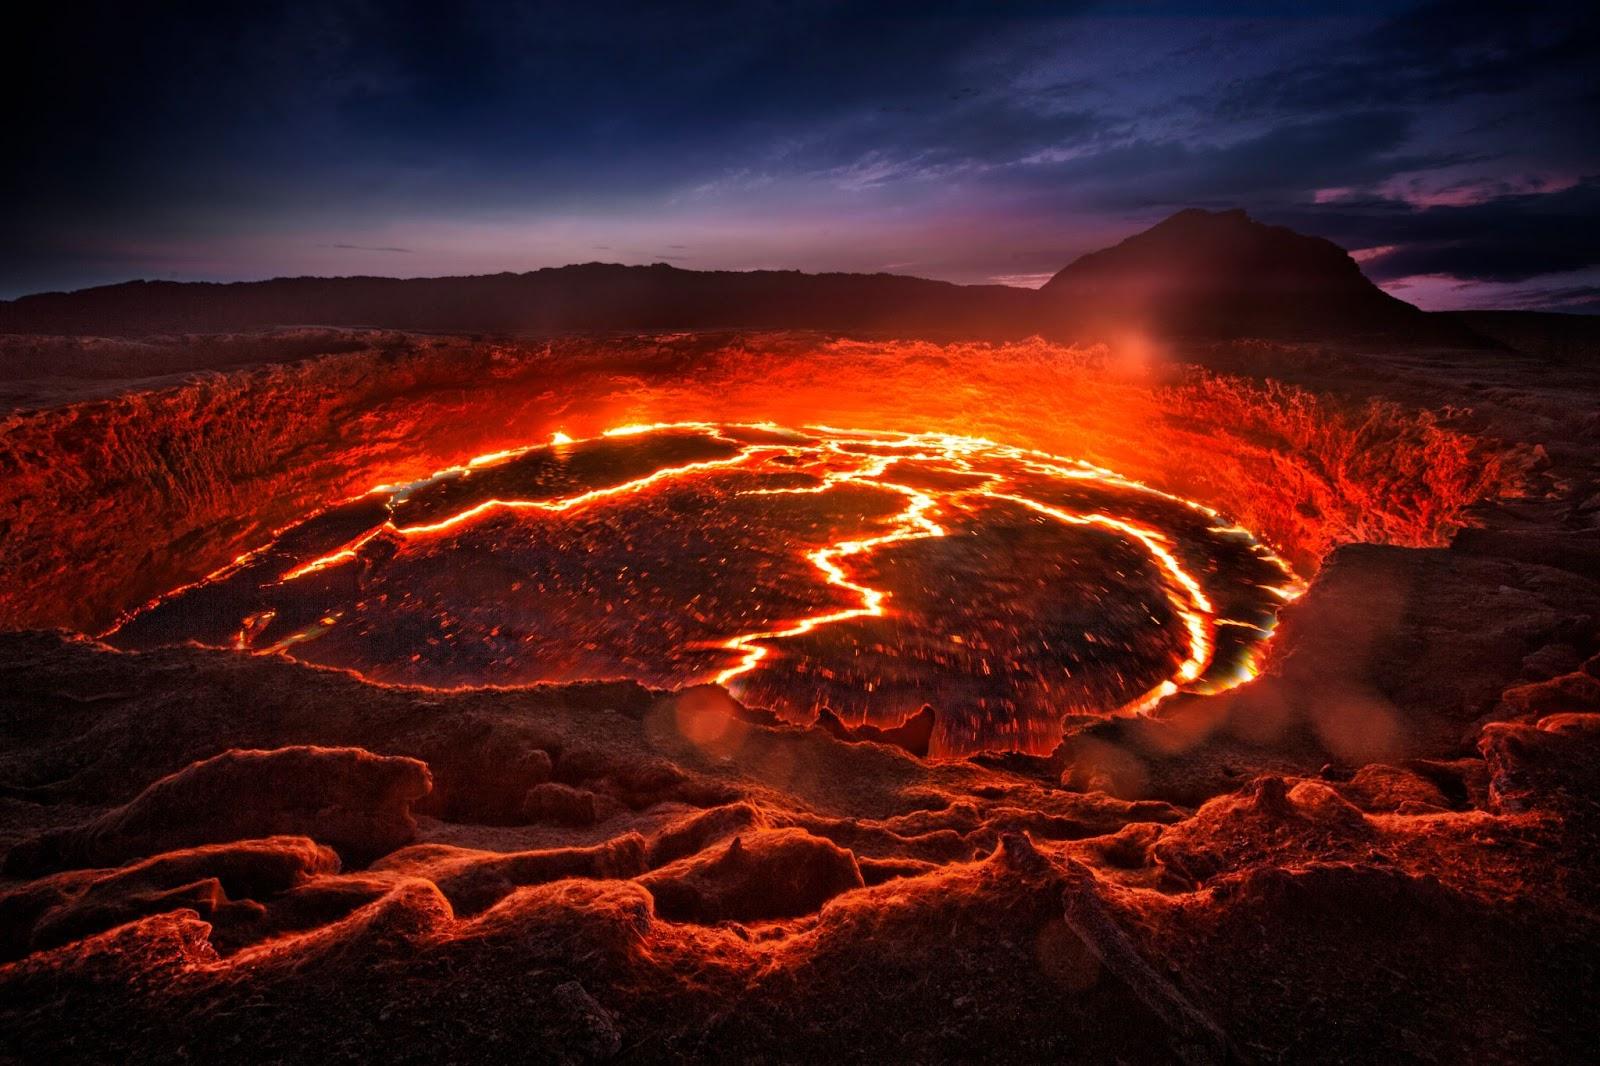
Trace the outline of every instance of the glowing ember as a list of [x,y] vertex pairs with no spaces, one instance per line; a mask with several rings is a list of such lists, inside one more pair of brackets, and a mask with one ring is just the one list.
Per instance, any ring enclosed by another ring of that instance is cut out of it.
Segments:
[[218,574],[173,593],[126,620],[108,639],[132,647],[190,640],[349,668],[377,681],[451,686],[626,677],[665,687],[716,680],[746,701],[804,721],[825,705],[847,719],[892,725],[927,702],[939,709],[935,750],[949,755],[987,748],[1047,749],[1058,739],[1063,715],[1139,712],[1178,690],[1214,691],[1250,677],[1254,651],[1272,630],[1275,610],[1301,587],[1283,561],[1215,512],[1080,462],[964,436],[680,422],[622,428],[582,441],[557,433],[549,444],[483,456],[410,485],[384,487],[311,516]]

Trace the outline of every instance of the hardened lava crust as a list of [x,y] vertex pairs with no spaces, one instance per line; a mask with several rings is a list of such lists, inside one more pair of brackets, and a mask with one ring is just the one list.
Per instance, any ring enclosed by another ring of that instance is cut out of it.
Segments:
[[808,722],[824,709],[856,724],[891,727],[933,702],[940,711],[932,754],[1053,750],[1065,715],[1137,714],[1178,691],[1220,692],[1251,677],[1280,607],[1303,588],[1286,562],[1215,511],[1082,462],[953,434],[684,423],[616,427],[596,437],[502,450],[401,486],[386,486],[318,512],[209,577],[159,598],[105,635],[117,647],[141,648],[191,642],[351,669],[371,680],[445,687],[619,678],[672,688],[713,682],[792,721]]

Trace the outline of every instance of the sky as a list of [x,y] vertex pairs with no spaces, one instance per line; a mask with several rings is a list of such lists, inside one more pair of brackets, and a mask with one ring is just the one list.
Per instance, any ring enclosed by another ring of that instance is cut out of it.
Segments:
[[7,17],[16,61],[4,64],[9,162],[0,167],[0,298],[135,279],[244,280],[304,274],[414,276],[522,271],[577,262],[668,263],[685,268],[886,271],[957,281],[1037,285],[1078,255],[1115,242],[1184,207],[1233,208],[1339,242],[1390,292],[1430,309],[1500,306],[1600,313],[1600,10],[1591,4],[1201,3],[1094,4],[797,2],[509,4],[489,0],[147,5],[90,1],[27,5]]

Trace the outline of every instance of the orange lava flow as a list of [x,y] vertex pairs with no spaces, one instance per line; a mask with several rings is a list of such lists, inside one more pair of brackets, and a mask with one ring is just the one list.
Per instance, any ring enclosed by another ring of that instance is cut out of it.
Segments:
[[[947,535],[937,516],[944,510],[978,498],[1016,504],[1064,524],[1101,528],[1142,547],[1164,575],[1168,599],[1187,636],[1187,654],[1172,676],[1115,713],[1140,714],[1201,676],[1212,659],[1216,624],[1253,625],[1218,617],[1201,583],[1170,549],[1170,539],[1156,528],[1125,518],[1096,512],[1078,513],[1009,490],[1003,479],[974,470],[979,484],[937,492],[886,479],[888,471],[903,460],[936,460],[971,471],[971,454],[1000,455],[1029,471],[1055,480],[1093,482],[1158,497],[1217,519],[1216,510],[1083,462],[961,435],[938,433],[882,433],[817,425],[809,429],[835,435],[856,448],[881,449],[884,455],[849,451],[836,440],[826,447],[845,467],[825,472],[816,486],[749,490],[748,495],[822,493],[851,482],[903,495],[907,503],[886,532],[875,536],[840,540],[805,554],[826,583],[859,597],[859,605],[802,617],[783,625],[736,633],[716,646],[739,655],[737,662],[704,679],[726,687],[758,668],[772,652],[772,644],[851,619],[886,616],[892,592],[856,580],[846,562],[896,543]],[[450,532],[497,510],[564,512],[646,492],[670,482],[744,466],[788,450],[782,443],[743,443],[733,456],[664,467],[620,483],[553,499],[490,498],[435,521],[400,526],[393,518],[333,551],[300,564],[280,575],[285,583],[358,559],[362,547],[382,532],[406,539]],[[557,432],[550,443],[489,453],[408,486],[378,486],[373,493],[391,493],[390,511],[417,487],[495,467],[540,447],[565,448],[603,439],[691,429],[734,444],[714,422],[675,422],[618,426],[595,437],[578,439]],[[1281,570],[1283,583],[1272,590],[1287,602],[1304,589],[1286,562],[1270,550],[1251,543],[1258,556]],[[1211,532],[1253,538],[1242,526],[1214,525]],[[1255,674],[1251,665],[1214,690],[1243,682]],[[277,651],[305,637],[299,634],[260,651]],[[765,423],[738,427],[745,429],[777,429]]]
[[661,482],[692,474],[741,465],[749,461],[757,452],[753,448],[727,460],[709,460],[660,469],[646,476],[625,483],[555,500],[490,499],[438,522],[401,527],[391,526],[392,531],[402,536],[413,536],[444,532],[471,521],[494,509],[535,509],[550,512],[562,512],[612,497],[641,492]]
[[908,487],[891,483],[878,482],[882,487],[904,492],[910,502],[900,517],[900,525],[893,531],[878,537],[843,541],[808,554],[808,558],[824,575],[829,584],[857,593],[863,601],[859,607],[805,618],[786,628],[738,634],[721,645],[728,650],[744,653],[738,664],[719,673],[713,679],[717,684],[726,685],[737,677],[754,669],[769,653],[769,649],[756,642],[798,636],[825,625],[854,618],[884,615],[887,592],[853,582],[835,560],[867,552],[888,544],[923,537],[944,536],[943,528],[926,517],[926,513],[936,505],[932,497]]
[[291,581],[345,562],[354,561],[362,547],[386,528],[393,527],[381,526],[362,535],[336,551],[309,561],[293,568],[283,574],[280,580]]
[[1020,496],[986,491],[987,496],[1017,503],[1068,524],[1099,526],[1132,538],[1139,542],[1158,563],[1171,582],[1180,588],[1189,601],[1186,607],[1175,594],[1171,606],[1184,623],[1189,639],[1189,656],[1180,664],[1174,680],[1166,681],[1132,704],[1129,709],[1143,711],[1179,689],[1177,684],[1195,680],[1209,663],[1212,652],[1212,605],[1199,583],[1165,546],[1166,539],[1159,531],[1097,513],[1075,514]]

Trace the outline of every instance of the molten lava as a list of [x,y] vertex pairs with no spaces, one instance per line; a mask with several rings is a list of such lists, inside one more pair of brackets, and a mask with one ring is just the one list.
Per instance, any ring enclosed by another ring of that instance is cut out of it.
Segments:
[[1251,677],[1255,651],[1272,631],[1276,609],[1301,588],[1286,562],[1216,512],[1080,461],[957,435],[694,422],[622,427],[582,441],[558,433],[550,443],[492,453],[407,485],[385,485],[308,517],[236,563],[137,612],[107,638],[129,648],[191,640],[350,669],[376,681],[455,687],[623,677],[665,687],[715,681],[746,701],[804,721],[825,705],[848,720],[892,725],[927,702],[938,710],[937,753],[958,754],[989,748],[1045,751],[1057,741],[1064,715],[1137,713],[1177,690],[1216,691]]

